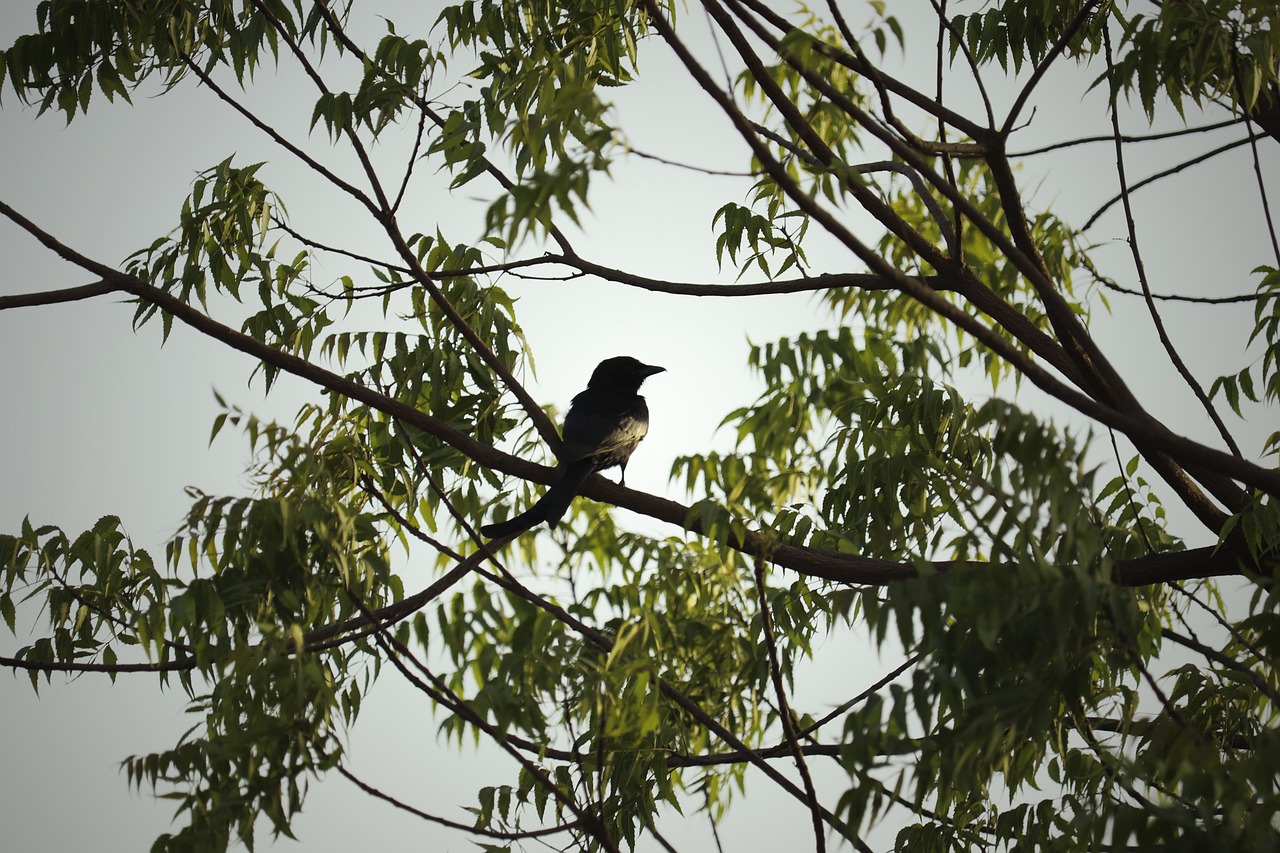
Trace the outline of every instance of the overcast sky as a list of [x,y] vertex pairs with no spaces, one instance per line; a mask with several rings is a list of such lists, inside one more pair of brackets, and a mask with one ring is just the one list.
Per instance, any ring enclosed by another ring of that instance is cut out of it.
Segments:
[[[137,543],[159,554],[187,510],[186,485],[221,494],[245,494],[246,444],[230,431],[209,447],[215,389],[235,405],[286,421],[316,390],[285,376],[268,399],[247,382],[253,362],[179,326],[162,348],[157,324],[131,333],[131,308],[110,297],[79,303],[0,313],[1,398],[0,529],[14,530],[24,515],[77,533],[103,514],[119,514]],[[234,153],[239,163],[269,160],[263,179],[280,190],[302,230],[333,241],[376,241],[371,225],[214,98],[188,81],[171,94],[108,107],[100,98],[68,127],[55,113],[38,119],[6,90],[0,108],[0,198],[78,250],[115,264],[172,228],[195,173]],[[539,370],[527,386],[538,399],[564,408],[600,358],[626,353],[669,369],[646,386],[654,428],[628,470],[628,485],[679,499],[686,497],[667,477],[673,458],[729,440],[714,430],[727,411],[751,401],[758,385],[743,367],[748,344],[835,325],[808,297],[715,300],[657,296],[598,282],[508,282]],[[158,692],[148,677],[56,679],[35,697],[25,676],[0,675],[0,819],[7,849],[37,852],[88,848],[141,850],[169,826],[170,805],[129,789],[116,764],[128,755],[167,749],[197,718],[184,715],[181,691]],[[1245,149],[1239,149],[1169,184],[1141,192],[1135,200],[1148,269],[1157,292],[1208,295],[1249,293],[1257,282],[1248,271],[1269,259]],[[744,184],[629,158],[596,185],[577,245],[587,257],[646,274],[686,281],[734,280],[715,266],[712,214],[725,201],[746,202]],[[351,769],[415,805],[464,821],[469,791],[514,778],[511,768],[486,772],[507,759],[436,744],[434,720],[424,700],[389,673],[367,703],[349,745]],[[637,149],[705,166],[744,169],[744,148],[655,41],[642,55],[641,84],[618,92],[618,120]],[[421,849],[475,849],[466,836],[429,826],[378,804],[336,776],[315,786],[295,830],[307,851],[343,851],[409,843]],[[1142,304],[1116,295],[1112,318],[1099,311],[1093,327],[1143,401],[1176,431],[1213,441],[1206,419],[1163,360]],[[1094,144],[1026,162],[1023,175],[1039,204],[1078,224],[1116,189],[1111,147]],[[1248,363],[1240,348],[1252,327],[1249,308],[1163,307],[1171,333],[1202,384]],[[1037,98],[1037,111],[1015,147],[1108,132],[1103,96],[1079,97],[1094,72],[1063,65],[1050,74]],[[810,710],[820,711],[867,685],[890,667],[855,633],[832,640],[819,654],[830,662],[801,689]],[[11,224],[0,222],[1,294],[83,285],[91,277],[55,258]],[[402,217],[427,233],[439,222],[453,240],[478,241],[482,182],[450,195],[439,180],[423,174]],[[807,826],[807,813],[793,801],[770,798],[768,809],[739,809],[722,831],[727,850],[774,850]],[[311,96],[293,72],[264,72],[251,100],[298,141],[306,140]],[[1209,138],[1130,149],[1129,174],[1138,178],[1240,135],[1234,128]],[[916,61],[894,72],[923,82],[931,78],[933,29],[911,30],[930,14],[927,1],[895,3]],[[1112,213],[1096,226],[1097,257],[1118,279],[1132,284],[1120,218]],[[35,0],[0,4],[0,45],[34,26]],[[816,272],[860,270],[860,264],[816,242],[810,253]],[[705,821],[673,822],[663,830],[693,851],[708,843]],[[1274,142],[1263,166],[1274,199],[1280,187]],[[415,28],[395,3],[363,3],[395,16],[401,32]],[[1239,431],[1247,453],[1256,456],[1265,427]],[[430,569],[405,566],[406,588],[423,586]],[[391,163],[408,141],[399,137],[378,152]],[[1035,389],[1022,389],[1021,402],[1048,411]],[[4,636],[0,653],[10,654],[26,640]],[[1134,113],[1124,129],[1138,133],[1145,121]],[[319,284],[341,273],[320,265]],[[1165,108],[1160,126],[1175,126],[1177,116]]]

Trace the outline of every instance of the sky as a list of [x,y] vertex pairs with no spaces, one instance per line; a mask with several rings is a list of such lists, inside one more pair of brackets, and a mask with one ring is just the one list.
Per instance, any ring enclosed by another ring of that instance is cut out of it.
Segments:
[[[111,298],[0,313],[0,387],[5,413],[0,426],[0,529],[14,530],[24,516],[78,532],[105,513],[119,514],[136,542],[158,554],[185,514],[187,485],[218,494],[245,494],[246,445],[232,432],[208,443],[218,394],[262,416],[288,420],[315,390],[285,376],[268,398],[248,382],[253,362],[179,326],[162,346],[157,324],[131,332],[131,307]],[[234,153],[238,162],[270,161],[263,176],[283,192],[295,221],[322,239],[359,243],[376,239],[346,200],[328,191],[209,94],[188,82],[169,95],[136,97],[134,105],[98,103],[68,126],[54,113],[38,119],[6,90],[0,103],[0,198],[75,248],[111,264],[170,230],[195,174]],[[537,399],[564,407],[601,358],[625,353],[669,369],[645,386],[654,426],[628,471],[628,485],[675,499],[686,497],[667,477],[673,458],[731,441],[715,428],[727,412],[752,400],[760,387],[744,366],[748,344],[835,325],[811,297],[765,297],[733,301],[655,296],[596,281],[506,281],[538,363],[527,386]],[[149,680],[56,677],[35,696],[25,676],[0,673],[0,822],[10,849],[39,853],[96,846],[140,850],[169,828],[171,806],[127,787],[119,760],[170,746],[195,719],[184,714],[181,691],[158,692]],[[1156,292],[1224,296],[1253,290],[1252,267],[1269,259],[1245,148],[1135,196],[1145,257]],[[743,182],[627,158],[593,189],[592,210],[574,234],[586,257],[650,275],[685,281],[732,281],[715,263],[712,214],[724,201],[746,202]],[[458,793],[494,783],[492,764],[506,759],[437,743],[431,711],[410,688],[384,676],[348,744],[352,769],[379,787],[460,820]],[[617,116],[635,150],[732,170],[745,166],[744,146],[683,79],[665,49],[656,43],[642,53],[640,84],[618,92]],[[296,828],[300,842],[279,841],[270,848],[327,852],[411,841],[424,849],[474,850],[466,836],[426,826],[364,796],[337,777],[315,784]],[[1212,442],[1212,428],[1162,358],[1145,307],[1128,297],[1114,296],[1112,317],[1098,312],[1091,327],[1145,404],[1183,433]],[[1111,147],[1091,144],[1025,162],[1023,174],[1038,203],[1077,223],[1116,191]],[[1249,363],[1241,345],[1251,328],[1250,309],[1162,305],[1169,331],[1202,383]],[[1016,147],[1024,150],[1067,136],[1107,133],[1105,97],[1079,95],[1092,72],[1061,64],[1046,79]],[[799,699],[821,710],[893,666],[853,633],[831,639],[818,655],[830,663],[806,676]],[[1,294],[83,285],[90,277],[57,259],[12,225],[0,221]],[[485,186],[450,193],[429,173],[416,184],[404,216],[474,242]],[[740,810],[721,828],[727,849],[772,850],[808,826],[804,809],[786,799],[765,809]],[[252,104],[337,165],[348,165],[307,130],[309,96],[296,73],[263,71]],[[1128,169],[1137,178],[1240,135],[1235,128],[1207,139],[1130,148]],[[1131,284],[1121,221],[1113,211],[1093,231],[1097,258]],[[0,5],[0,45],[34,26],[34,1]],[[914,44],[932,44],[932,32],[912,32],[930,4],[908,0],[893,5]],[[692,850],[710,842],[704,821],[672,822],[663,831]],[[857,263],[819,242],[810,250],[817,272],[858,269]],[[431,14],[407,20],[397,3],[357,4],[390,12],[402,31],[425,30]],[[930,62],[888,57],[906,80],[930,81]],[[1262,169],[1273,197],[1280,191],[1280,157],[1267,149]],[[1254,456],[1267,429],[1256,421],[1237,433]],[[407,141],[397,137],[377,149],[388,164],[404,156]],[[1022,388],[1019,401],[1063,418],[1032,388]],[[416,587],[426,569],[408,565],[406,587]],[[4,635],[0,653],[10,654],[24,641]],[[1130,113],[1125,131],[1143,131],[1144,117]],[[1177,116],[1165,108],[1159,126],[1175,127]],[[1010,103],[1009,87],[995,86],[998,103]],[[341,274],[321,264],[316,278]]]

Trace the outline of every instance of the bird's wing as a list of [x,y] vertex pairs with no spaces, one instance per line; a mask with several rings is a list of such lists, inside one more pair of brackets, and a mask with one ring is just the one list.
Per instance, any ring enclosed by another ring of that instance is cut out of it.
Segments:
[[590,456],[595,456],[603,463],[601,467],[616,465],[622,459],[612,458],[620,455],[624,459],[648,431],[648,411],[644,399],[638,396],[632,397],[624,406],[608,405],[612,401],[589,398],[589,392],[584,392],[575,398],[564,422],[564,439],[561,454],[562,463],[569,464]]

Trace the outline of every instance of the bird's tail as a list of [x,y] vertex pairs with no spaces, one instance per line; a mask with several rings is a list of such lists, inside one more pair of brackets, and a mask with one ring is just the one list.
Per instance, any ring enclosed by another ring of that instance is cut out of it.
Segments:
[[571,502],[587,479],[596,469],[595,459],[588,457],[566,467],[557,482],[551,486],[541,499],[524,512],[507,520],[482,526],[479,531],[489,539],[504,538],[531,528],[544,521],[553,529],[566,513]]

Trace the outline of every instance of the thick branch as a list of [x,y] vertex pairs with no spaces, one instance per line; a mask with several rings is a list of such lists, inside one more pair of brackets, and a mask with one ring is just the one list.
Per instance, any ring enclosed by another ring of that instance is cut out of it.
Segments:
[[34,293],[0,296],[0,310],[57,304],[91,298],[117,291],[118,287],[105,281],[101,281],[77,287]]
[[[556,471],[516,457],[476,440],[448,424],[356,382],[221,324],[173,295],[88,258],[68,248],[0,200],[0,211],[64,258],[100,276],[115,290],[130,293],[159,307],[196,330],[279,369],[385,413],[448,444],[475,461],[497,471],[544,484],[554,482]],[[727,545],[752,555],[767,555],[777,564],[806,575],[852,584],[884,584],[913,577],[917,572],[912,564],[776,543],[750,530]],[[1118,581],[1132,585],[1236,573],[1238,569],[1233,555],[1213,553],[1211,548],[1122,562],[1117,569]],[[596,474],[584,486],[583,495],[620,506],[701,534],[705,528],[687,505],[619,486]],[[1214,462],[1219,458],[1249,473],[1260,487],[1280,493],[1280,475],[1166,432],[1152,435],[1149,441],[1171,452],[1194,451]],[[1109,417],[1126,427],[1137,429],[1131,417]],[[935,565],[939,571],[955,566],[949,562]]]
[[196,669],[196,658],[185,658],[155,663],[121,663],[111,664],[65,661],[39,661],[0,656],[0,666],[38,672],[82,672],[89,672],[115,674],[143,672],[176,672]]

